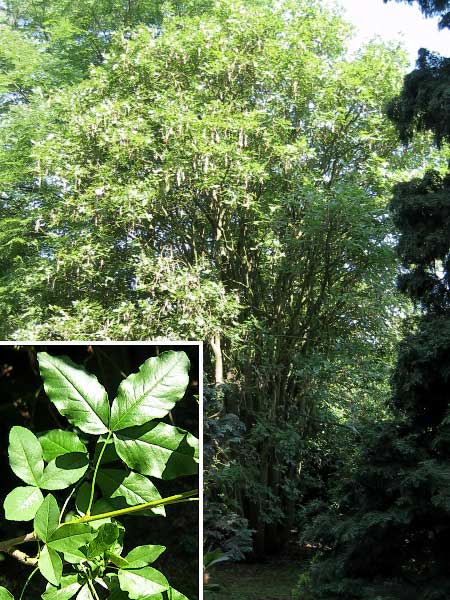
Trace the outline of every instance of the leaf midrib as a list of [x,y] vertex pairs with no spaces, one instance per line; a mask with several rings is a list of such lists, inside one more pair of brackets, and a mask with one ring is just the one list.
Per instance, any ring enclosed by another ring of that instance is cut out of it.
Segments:
[[46,504],[45,509],[46,507],[46,513],[45,532],[45,538],[42,539],[44,540],[42,541],[47,542],[48,537],[48,532],[49,526],[48,528],[49,523],[50,505],[50,501],[47,501]]
[[74,382],[70,376],[59,368],[58,365],[51,363],[54,367],[56,371],[57,371],[68,381],[91,410],[100,422],[106,427],[108,427],[108,423],[104,423],[103,419],[99,416],[93,406],[89,402],[86,396],[84,396],[82,392],[79,388]]
[[[125,498],[124,494],[117,494],[115,493],[122,490],[122,489],[132,494],[140,499],[140,504],[143,504],[149,502],[149,499],[142,496],[134,490],[126,485],[124,485],[124,479],[112,493],[111,496],[112,498],[117,497],[121,497]],[[117,480],[110,474],[105,469],[102,473],[102,477],[110,479],[109,480],[114,482],[114,484],[117,484]],[[155,489],[157,492],[156,486]]]
[[[151,393],[156,386],[174,367],[178,365],[182,357],[178,355],[176,362],[172,364],[170,368],[147,390],[126,410],[115,424],[114,429],[118,428],[118,426],[123,420],[134,408],[138,404],[143,401],[147,395]],[[117,402],[119,395],[116,400]],[[138,372],[136,375],[140,374]]]
[[[42,478],[43,473],[43,469],[40,477],[38,478],[37,479],[33,468],[29,460],[29,457],[23,444],[21,436],[19,436],[19,441],[23,454],[24,455],[29,468],[35,483],[35,486],[39,488],[40,486],[40,481]],[[41,459],[43,462],[42,450],[40,447],[41,451]]]

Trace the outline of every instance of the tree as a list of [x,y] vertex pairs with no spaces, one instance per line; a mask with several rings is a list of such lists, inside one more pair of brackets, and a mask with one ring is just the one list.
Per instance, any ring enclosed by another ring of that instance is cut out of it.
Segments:
[[[275,545],[266,537],[271,527],[288,529],[295,500],[287,483],[297,477],[297,438],[306,430],[305,419],[314,412],[318,374],[329,368],[340,349],[357,343],[369,357],[381,351],[398,302],[392,283],[396,264],[388,241],[391,227],[385,208],[392,182],[419,158],[403,156],[393,127],[385,119],[381,108],[399,87],[404,56],[381,44],[372,42],[353,61],[345,57],[346,24],[318,2],[217,2],[205,13],[166,17],[162,26],[141,27],[112,37],[107,56],[82,83],[44,100],[33,95],[34,105],[14,109],[32,120],[33,142],[22,137],[12,144],[9,133],[17,121],[4,119],[0,163],[16,152],[25,165],[4,181],[3,217],[14,232],[15,245],[0,240],[5,254],[0,301],[4,337],[111,338],[187,337],[209,339],[217,386],[226,384],[225,411],[237,412],[251,434],[247,456],[255,456],[249,488],[243,478],[234,484],[261,551]],[[274,497],[278,504],[272,523],[266,523],[267,508]],[[283,459],[283,431],[291,440],[292,454]]]
[[[75,3],[67,0],[53,0],[42,2],[35,0],[6,0],[4,10],[4,20],[14,31],[23,33],[24,37],[18,39],[32,40],[44,53],[44,69],[55,74],[61,84],[80,81],[86,77],[92,65],[102,64],[116,31],[129,31],[141,24],[161,27],[165,15],[199,13],[209,8],[210,0],[195,0],[164,2],[157,0],[129,0],[125,2],[118,0],[103,0],[95,2],[88,0],[82,0]],[[7,39],[4,46],[10,47]],[[30,67],[22,65],[25,69]]]
[[[410,599],[443,600],[450,594],[447,539],[450,531],[450,472],[449,468],[450,440],[449,346],[450,182],[448,173],[430,169],[424,176],[396,185],[391,205],[394,223],[399,232],[397,248],[403,265],[398,285],[420,309],[421,315],[407,319],[393,379],[392,409],[394,418],[369,428],[356,472],[338,490],[337,508],[320,516],[309,531],[330,548],[299,586],[299,594],[306,599]],[[390,112],[404,141],[410,140],[419,131],[432,131],[437,146],[444,146],[449,140],[447,104],[436,100],[444,97],[448,81],[448,59],[440,59],[421,51],[416,71],[407,76],[401,94],[391,103]]]

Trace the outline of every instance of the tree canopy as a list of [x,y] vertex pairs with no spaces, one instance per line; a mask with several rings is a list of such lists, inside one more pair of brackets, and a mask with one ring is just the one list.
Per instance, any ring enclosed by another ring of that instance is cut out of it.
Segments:
[[[242,463],[222,485],[255,532],[255,547],[260,554],[278,546],[294,520],[302,461],[312,448],[308,434],[322,432],[322,422],[343,420],[349,432],[354,413],[384,412],[372,401],[364,412],[363,401],[373,389],[385,399],[387,370],[397,334],[396,319],[405,306],[393,286],[397,265],[393,249],[393,227],[387,208],[393,185],[423,164],[424,152],[403,152],[396,130],[383,114],[386,103],[399,93],[406,62],[398,48],[374,40],[350,58],[344,48],[350,29],[337,12],[325,9],[319,0],[183,2],[178,4],[145,2],[68,4],[54,0],[44,5],[36,2],[7,4],[2,60],[0,139],[0,256],[0,324],[3,339],[146,339],[159,337],[208,339],[211,376],[221,396],[222,411],[238,415],[247,433],[239,457]],[[332,455],[331,440],[348,440],[332,433],[323,444]]]
[[[309,574],[304,576],[299,585],[298,596],[305,600],[332,599],[414,599],[443,600],[449,596],[448,556],[450,472],[449,467],[449,323],[450,212],[449,175],[445,170],[430,169],[423,175],[395,185],[390,208],[398,234],[397,249],[402,268],[398,279],[399,287],[421,311],[404,322],[404,334],[392,380],[391,418],[365,430],[365,440],[354,472],[337,489],[334,508],[321,513],[313,522],[307,534],[318,540],[327,548]],[[448,86],[448,60],[421,50],[416,70],[406,76],[401,94],[391,102],[389,112],[404,142],[409,142],[422,131],[430,131],[436,144],[444,149],[450,140],[448,106],[445,100]],[[440,14],[448,8],[448,2],[419,2],[426,15]],[[445,26],[446,12],[440,26]]]

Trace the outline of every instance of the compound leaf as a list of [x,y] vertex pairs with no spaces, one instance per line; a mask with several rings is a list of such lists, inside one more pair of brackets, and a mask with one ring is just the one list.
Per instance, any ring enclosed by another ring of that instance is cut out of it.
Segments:
[[42,503],[34,519],[34,531],[41,540],[46,543],[59,526],[60,511],[57,502],[53,495],[49,494]]
[[[128,474],[124,470],[110,469],[103,469],[98,472],[97,481],[103,495],[117,508],[121,508],[145,503],[160,499],[161,497],[156,487],[145,477],[139,474],[132,472]],[[150,509],[153,513],[158,514],[165,515],[164,505]]]
[[41,573],[50,583],[56,586],[60,584],[62,573],[62,561],[58,553],[54,550],[45,546],[44,546],[41,551],[38,563],[38,566]]
[[15,426],[10,430],[8,452],[10,465],[12,470],[17,476],[28,484],[39,487],[39,482],[44,469],[43,455],[41,446],[36,436],[30,430],[20,426]]
[[45,592],[43,593],[42,598],[44,600],[70,600],[78,591],[81,587],[81,585],[78,581],[78,575],[69,575],[61,578],[61,585],[60,590],[50,584],[47,587]]
[[48,462],[62,455],[69,453],[87,453],[86,447],[76,434],[70,431],[66,431],[59,429],[53,429],[39,436],[39,441],[43,450],[43,454],[44,460]]
[[53,549],[62,552],[70,552],[78,549],[92,540],[94,536],[88,524],[80,523],[74,523],[61,526],[53,533],[48,541],[48,546]]
[[128,592],[130,599],[137,600],[141,598],[158,594],[164,592],[170,588],[167,580],[162,573],[151,567],[146,567],[135,571],[125,570],[119,570],[118,575],[120,586],[122,590]]
[[9,520],[20,521],[28,521],[33,519],[43,500],[43,494],[39,488],[32,486],[20,486],[12,490],[7,496],[4,502],[5,517]]
[[114,431],[141,424],[153,419],[164,417],[184,395],[189,380],[188,373],[190,363],[187,355],[183,352],[167,351],[156,357],[150,358],[141,365],[138,373],[132,374],[120,383],[118,394],[112,405],[110,428]]
[[106,391],[94,375],[88,373],[82,366],[77,364],[67,357],[61,357],[51,356],[44,351],[37,354],[41,376],[43,380],[46,393],[61,414],[67,417],[70,422],[85,432],[97,435],[108,432],[109,413],[110,409]]
[[46,467],[40,480],[40,487],[50,490],[57,490],[64,489],[77,482],[85,473],[89,465],[89,461],[87,455],[79,452],[72,452],[55,457]]
[[164,423],[151,422],[140,426],[128,428],[114,434],[114,441],[117,452],[122,460],[132,469],[143,474],[165,479],[171,479],[181,475],[189,475],[198,473],[198,441],[194,436],[183,430]]

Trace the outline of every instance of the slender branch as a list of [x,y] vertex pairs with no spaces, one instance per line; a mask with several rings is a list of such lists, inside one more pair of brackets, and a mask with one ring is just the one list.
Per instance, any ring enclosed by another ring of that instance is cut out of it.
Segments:
[[0,541],[0,550],[8,553],[13,550],[17,546],[25,543],[37,541],[37,539],[34,532],[33,532],[14,538],[7,540]]
[[8,554],[19,561],[20,562],[28,566],[36,566],[38,562],[38,558],[36,557],[32,557],[28,555],[24,552],[20,550],[16,549],[8,551],[7,552]]
[[190,491],[168,497],[145,503],[95,515],[86,515],[63,524],[61,524],[61,527],[65,525],[79,523],[88,523],[93,521],[107,518],[111,518],[153,508],[160,506],[174,504],[194,500],[193,496],[198,496],[198,490],[190,490]]
[[70,500],[73,494],[77,488],[75,487],[74,487],[66,499],[61,510],[59,520],[59,524],[61,524],[65,511]]
[[[157,507],[198,500],[198,488],[179,494],[145,503],[95,515],[86,515],[65,523],[61,523],[58,528],[69,524],[82,523],[86,523],[107,518],[111,518]],[[22,552],[16,549],[16,546],[26,543],[38,541],[34,531],[31,533],[7,540],[0,541],[0,550],[9,554],[27,565],[33,565],[37,564],[37,559],[29,556]]]
[[101,450],[95,467],[92,481],[90,498],[86,513],[89,517],[92,506],[94,497],[96,479],[99,467],[104,453],[107,445],[112,435],[112,431],[110,430],[107,437]]
[[96,600],[100,600],[98,595],[93,584],[92,580],[88,578],[87,582],[92,595],[95,599]]
[[22,600],[24,593],[28,585],[35,573],[39,570],[37,566],[31,573],[27,579],[23,587],[20,595],[19,600]]

